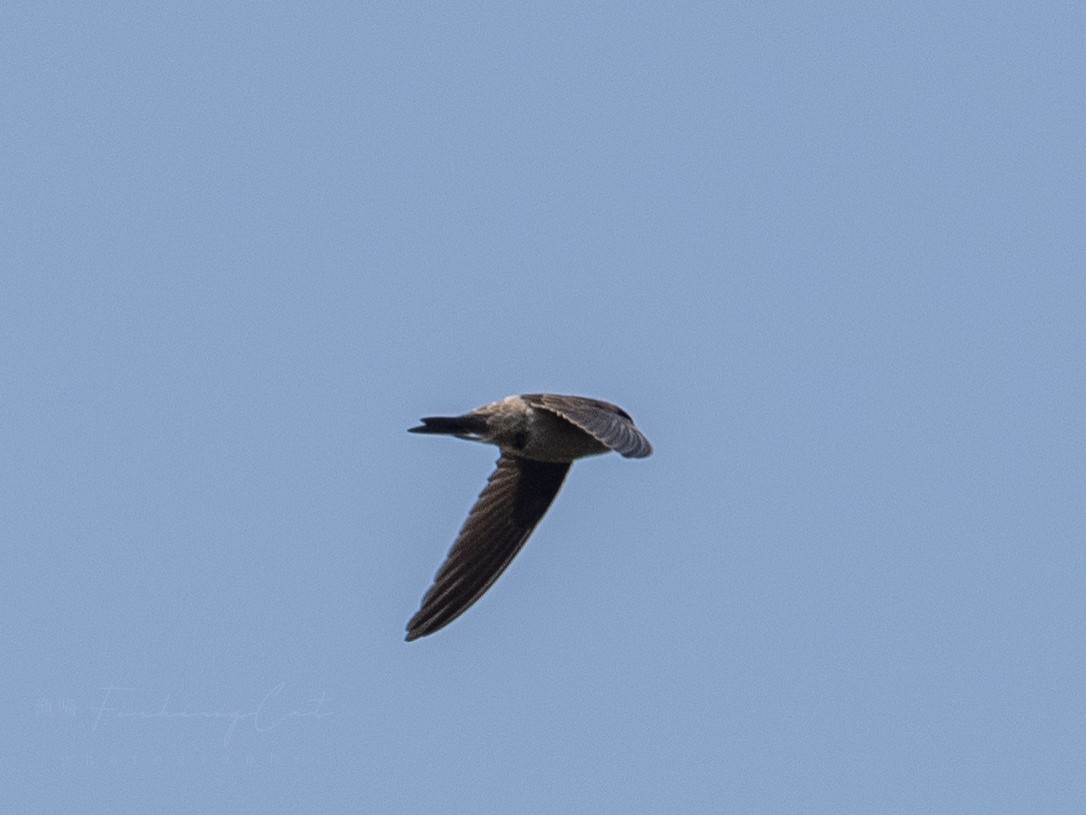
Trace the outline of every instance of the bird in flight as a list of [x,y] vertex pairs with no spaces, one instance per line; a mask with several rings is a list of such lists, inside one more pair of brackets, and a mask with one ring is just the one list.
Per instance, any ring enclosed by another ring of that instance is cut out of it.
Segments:
[[508,397],[456,417],[428,417],[408,432],[445,435],[497,445],[501,452],[495,469],[461,529],[445,561],[407,627],[407,641],[430,635],[452,622],[482,596],[514,558],[554,500],[574,459],[615,451],[628,458],[644,458],[652,453],[651,444],[635,425],[629,414],[614,404],[586,397],[548,394],[528,394]]

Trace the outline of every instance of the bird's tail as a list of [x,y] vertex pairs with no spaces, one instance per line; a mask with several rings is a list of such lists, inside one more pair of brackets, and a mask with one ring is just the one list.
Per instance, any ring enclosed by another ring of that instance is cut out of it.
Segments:
[[409,429],[409,432],[425,434],[435,434],[452,435],[467,438],[477,438],[486,432],[486,420],[480,416],[469,414],[456,417],[426,417],[421,420],[423,424]]

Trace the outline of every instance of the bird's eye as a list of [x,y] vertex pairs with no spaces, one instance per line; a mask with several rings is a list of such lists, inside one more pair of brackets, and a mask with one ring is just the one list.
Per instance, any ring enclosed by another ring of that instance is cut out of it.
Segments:
[[524,448],[526,444],[526,433],[522,431],[518,431],[513,435],[512,444],[514,448],[519,450]]

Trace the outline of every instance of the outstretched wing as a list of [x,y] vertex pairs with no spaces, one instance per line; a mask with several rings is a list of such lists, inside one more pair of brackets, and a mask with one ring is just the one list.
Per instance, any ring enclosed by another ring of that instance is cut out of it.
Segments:
[[653,448],[647,438],[638,430],[629,414],[619,407],[604,401],[584,397],[549,394],[533,394],[522,397],[535,407],[546,409],[577,426],[608,447],[625,457],[640,458],[650,456]]
[[553,501],[570,467],[569,463],[542,462],[503,455],[470,513],[433,584],[424,597],[420,609],[408,623],[406,640],[410,641],[437,631],[451,622],[480,598],[511,562]]

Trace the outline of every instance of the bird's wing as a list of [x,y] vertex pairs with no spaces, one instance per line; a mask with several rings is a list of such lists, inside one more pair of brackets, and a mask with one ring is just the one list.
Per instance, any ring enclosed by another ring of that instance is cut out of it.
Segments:
[[551,394],[532,394],[524,397],[532,406],[545,409],[572,423],[592,436],[600,442],[625,457],[640,458],[650,456],[653,448],[647,438],[638,430],[629,414],[617,406],[604,401],[582,397]]
[[420,609],[408,623],[406,640],[412,640],[433,633],[451,622],[479,599],[505,569],[523,545],[556,496],[571,464],[544,462],[503,455],[498,460],[496,468],[471,511],[433,584],[424,597]]

